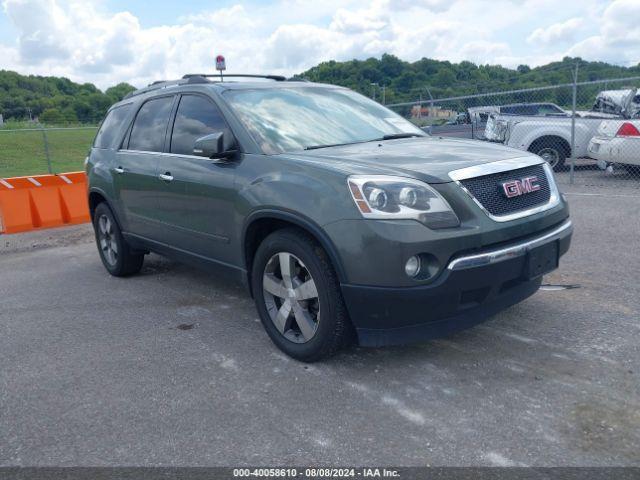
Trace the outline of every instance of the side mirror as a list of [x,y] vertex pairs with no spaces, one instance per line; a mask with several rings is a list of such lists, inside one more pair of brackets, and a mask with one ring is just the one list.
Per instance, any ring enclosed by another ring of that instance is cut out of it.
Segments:
[[223,132],[217,132],[197,139],[195,141],[193,151],[194,155],[210,158],[226,158],[236,153],[231,135]]

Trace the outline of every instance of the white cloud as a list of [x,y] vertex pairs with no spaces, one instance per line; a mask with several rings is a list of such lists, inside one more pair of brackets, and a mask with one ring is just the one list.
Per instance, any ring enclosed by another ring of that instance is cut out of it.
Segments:
[[408,9],[417,8],[415,9],[425,8],[434,12],[440,12],[448,10],[455,2],[448,0],[389,0],[389,4],[396,9]]
[[[161,78],[175,78],[190,72],[213,71],[213,56],[217,53],[225,54],[229,72],[276,73],[289,75],[300,72],[322,61],[369,57],[388,52],[410,61],[425,57],[454,61],[469,60],[479,63],[503,64],[512,67],[522,63],[536,65],[561,58],[567,54],[631,64],[640,61],[640,25],[640,2],[636,0],[584,0],[578,5],[569,1],[559,5],[553,0],[372,0],[366,3],[360,0],[275,0],[269,5],[238,4],[202,12],[187,12],[170,25],[143,27],[140,19],[128,12],[111,13],[106,11],[103,0],[3,0],[5,16],[19,34],[14,43],[0,44],[3,67],[26,73],[63,75],[78,81],[91,81],[104,88],[124,80],[140,86]],[[531,31],[528,40],[514,32]],[[593,35],[585,39],[585,31]]]
[[[379,31],[385,30],[389,25],[389,17],[388,13],[390,6],[390,0],[375,0],[364,8],[351,9],[345,8],[340,8],[336,10],[329,26],[330,29],[350,34],[361,34],[366,32]],[[394,3],[392,7],[397,9],[401,8],[400,4]]]
[[322,59],[340,56],[341,50],[346,47],[343,41],[345,36],[341,33],[311,25],[300,24],[280,26],[268,39],[267,48],[263,55],[269,59],[268,63],[272,68],[287,70],[294,69],[304,64],[311,64],[316,63]]
[[21,33],[17,41],[21,58],[27,61],[38,61],[48,58],[67,58],[70,53],[69,47],[64,40],[64,34],[70,27],[67,16],[54,0],[6,0],[3,5],[8,16]]
[[574,40],[576,34],[583,24],[583,20],[580,18],[572,18],[563,22],[553,24],[547,27],[537,29],[532,32],[527,39],[527,42],[533,45],[548,45],[560,42],[566,42]]
[[510,48],[506,43],[486,41],[487,40],[479,40],[469,42],[463,45],[460,50],[460,58],[477,63],[482,63],[487,61],[487,59],[493,59],[510,55],[512,53]]
[[580,41],[568,50],[569,55],[581,56],[586,59],[595,60],[605,59],[619,64],[634,65],[640,63],[640,4],[639,0],[615,0],[605,9],[599,21],[599,33]]

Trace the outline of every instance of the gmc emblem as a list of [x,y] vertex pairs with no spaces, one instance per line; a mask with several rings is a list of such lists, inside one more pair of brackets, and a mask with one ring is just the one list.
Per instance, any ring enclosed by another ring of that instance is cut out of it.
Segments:
[[529,177],[525,177],[521,179],[511,180],[501,184],[504,195],[508,198],[512,198],[537,191],[541,189],[540,185],[538,183],[538,176],[531,176]]

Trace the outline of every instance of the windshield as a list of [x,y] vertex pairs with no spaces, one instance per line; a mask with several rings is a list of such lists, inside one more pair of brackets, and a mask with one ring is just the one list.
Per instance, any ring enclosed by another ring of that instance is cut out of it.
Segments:
[[350,90],[338,88],[304,87],[244,90],[229,90],[224,96],[245,127],[267,155],[332,145],[364,142],[407,134],[411,136],[425,136],[426,134],[402,117],[377,103]]

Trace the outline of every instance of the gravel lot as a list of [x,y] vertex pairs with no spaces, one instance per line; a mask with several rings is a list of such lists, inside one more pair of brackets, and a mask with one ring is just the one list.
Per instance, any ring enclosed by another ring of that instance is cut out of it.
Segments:
[[640,192],[567,187],[575,226],[574,246],[557,271],[545,279],[545,283],[578,286],[568,290],[544,290],[484,324],[444,340],[404,348],[351,349],[324,363],[305,365],[286,358],[271,343],[259,323],[252,301],[242,288],[154,255],[148,257],[141,275],[128,279],[110,278],[102,268],[88,225],[0,238],[0,465],[307,465],[311,464],[386,465],[640,465],[640,260]]

